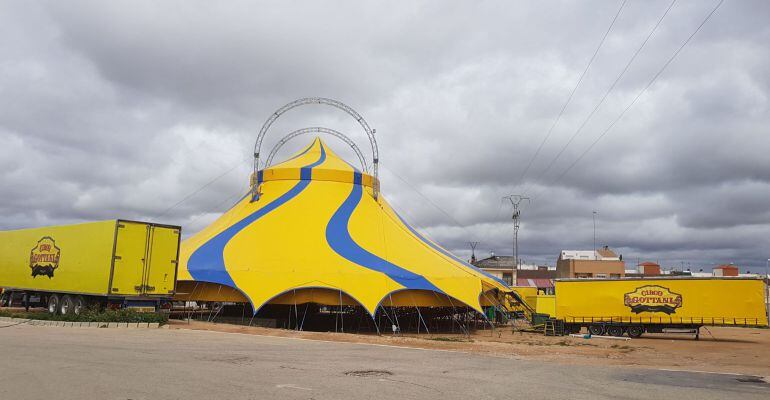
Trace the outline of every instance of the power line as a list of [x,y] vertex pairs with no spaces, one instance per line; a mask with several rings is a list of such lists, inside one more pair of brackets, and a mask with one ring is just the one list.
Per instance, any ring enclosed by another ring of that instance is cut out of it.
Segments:
[[239,163],[235,165],[221,174],[217,176],[183,198],[168,208],[158,215],[158,218],[165,216],[169,212],[178,206],[194,196],[206,188],[225,176],[237,168],[237,167],[243,165]]
[[564,112],[571,101],[575,92],[583,80],[588,70],[592,64],[602,46],[628,0],[623,0],[611,23],[601,39],[592,56],[583,71],[574,87],[572,89],[568,97],[550,128],[534,154],[523,171],[518,180],[520,185],[530,169],[534,161],[541,151],[544,145],[550,137],[555,127],[558,123]]
[[540,173],[535,181],[538,181],[546,175],[569,147],[576,138],[605,101],[628,70],[642,50],[646,45],[676,2],[676,0],[672,1],[650,31],[644,40],[636,50],[611,85],[607,89],[602,97],[583,121],[567,142],[550,162],[542,173]]
[[471,235],[471,232],[462,224],[458,221],[452,216],[431,200],[414,186],[407,181],[402,177],[389,168],[385,165],[381,164],[382,167],[386,169],[391,173],[397,178],[403,182],[435,208],[446,216],[458,226],[464,230],[467,234]]
[[[718,3],[691,34],[663,65],[659,70],[647,84],[625,108],[592,143],[582,154],[559,175],[545,187],[553,185],[563,177],[578,163],[579,163],[586,154],[621,120],[627,112],[652,85],[678,55],[681,51],[692,39],[710,19],[713,15],[721,6],[725,0],[720,0]],[[538,197],[544,193],[545,189],[537,194],[533,199]]]
[[[218,212],[223,205],[232,201],[239,197],[243,198],[245,190],[246,192],[246,187],[242,188],[236,193],[229,196],[218,203],[212,208],[213,212]],[[203,217],[207,216],[211,212],[205,212],[188,222],[187,221],[187,225],[192,225]],[[235,204],[229,207],[232,208]],[[248,195],[248,192],[245,193]]]

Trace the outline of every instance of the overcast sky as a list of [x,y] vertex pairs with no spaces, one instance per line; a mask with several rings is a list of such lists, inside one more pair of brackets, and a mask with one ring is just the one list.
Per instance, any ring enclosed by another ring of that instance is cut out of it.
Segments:
[[[592,211],[597,211],[597,243],[617,249],[632,267],[638,258],[696,270],[730,262],[754,271],[763,269],[770,249],[770,2],[727,0],[616,125],[586,152],[719,2],[678,0],[593,117],[586,119],[669,6],[671,0],[629,0],[624,7],[563,114],[523,179],[519,179],[550,129],[620,7],[621,1],[517,2],[506,1],[366,2],[156,2],[2,2],[0,15],[0,228],[9,229],[119,217],[181,224],[189,235],[212,221],[246,191],[253,144],[262,123],[278,107],[299,97],[324,96],[352,105],[377,130],[383,193],[404,217],[435,240],[464,257],[469,257],[468,241],[479,241],[478,256],[511,254],[511,208],[500,197],[521,192],[534,199],[523,207],[519,244],[524,260],[553,265],[561,249],[592,249],[593,241]],[[263,144],[267,150],[288,131],[309,126],[325,126],[349,134],[369,156],[367,139],[360,127],[345,114],[331,107],[305,106],[281,117]],[[352,162],[356,156],[334,137],[325,141]],[[279,154],[279,159],[306,144],[310,137],[292,140]]]

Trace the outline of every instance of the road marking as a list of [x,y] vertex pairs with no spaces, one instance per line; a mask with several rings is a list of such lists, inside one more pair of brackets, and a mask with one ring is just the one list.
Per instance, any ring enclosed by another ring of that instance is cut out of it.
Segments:
[[302,390],[311,391],[314,389],[299,386],[292,384],[278,384],[277,383],[276,388],[288,388]]
[[718,375],[741,376],[756,376],[767,380],[768,377],[764,377],[756,375],[750,374],[737,373],[729,372],[724,372],[704,371],[698,370],[676,369],[658,368],[659,371],[672,372],[683,372],[694,373],[709,374]]

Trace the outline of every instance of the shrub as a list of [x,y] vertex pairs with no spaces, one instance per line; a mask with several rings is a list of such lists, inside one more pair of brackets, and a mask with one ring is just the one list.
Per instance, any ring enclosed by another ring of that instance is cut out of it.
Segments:
[[96,307],[83,309],[79,315],[53,315],[47,312],[30,312],[6,310],[0,310],[0,316],[15,318],[41,320],[49,320],[79,322],[116,322],[139,323],[154,323],[165,324],[168,320],[167,314],[139,312],[129,309],[121,309],[113,310],[109,309],[101,310]]

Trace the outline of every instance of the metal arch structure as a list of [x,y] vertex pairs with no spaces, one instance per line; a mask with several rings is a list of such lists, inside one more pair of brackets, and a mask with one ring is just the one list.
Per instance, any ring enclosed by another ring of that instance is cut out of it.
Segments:
[[280,148],[290,140],[298,136],[310,133],[322,133],[334,136],[340,139],[351,147],[355,152],[363,168],[364,172],[369,172],[369,168],[365,158],[359,147],[349,138],[341,132],[331,129],[323,127],[308,127],[291,132],[285,136],[273,147],[265,161],[265,169],[271,166],[274,157]]
[[[310,104],[318,104],[331,106],[339,109],[345,112],[352,117],[361,125],[368,137],[370,142],[373,157],[372,168],[372,174],[374,177],[373,190],[374,198],[377,199],[379,191],[378,166],[378,148],[375,136],[376,130],[371,128],[362,116],[352,108],[342,102],[332,99],[320,97],[309,97],[296,100],[285,105],[275,111],[265,122],[259,132],[254,148],[254,176],[257,176],[259,169],[259,161],[262,142],[268,131],[274,122],[284,113],[294,108]],[[252,200],[257,199],[257,187],[253,184],[252,191]]]

